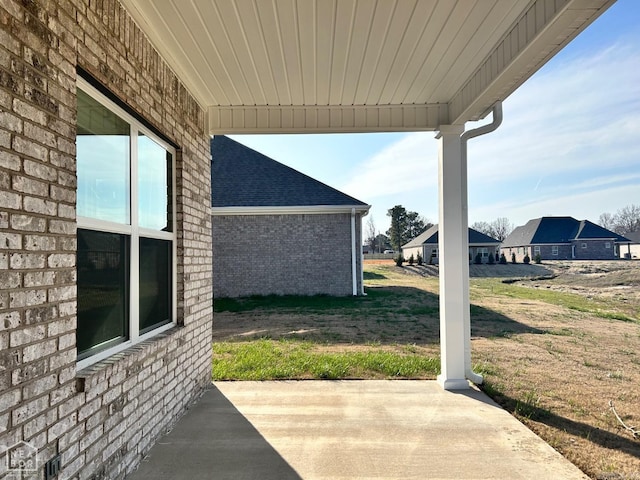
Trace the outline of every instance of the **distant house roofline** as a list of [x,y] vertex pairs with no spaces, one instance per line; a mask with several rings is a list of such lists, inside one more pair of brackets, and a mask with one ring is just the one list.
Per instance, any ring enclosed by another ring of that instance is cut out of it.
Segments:
[[302,205],[300,206],[251,206],[211,207],[211,215],[220,216],[226,215],[230,216],[237,215],[268,215],[291,214],[324,214],[347,213],[354,211],[366,216],[372,206],[368,205]]
[[525,225],[516,227],[513,231],[503,242],[502,248],[515,248],[534,245],[561,245],[581,241],[610,240],[616,243],[628,243],[628,239],[618,234],[587,220],[578,220],[569,216],[548,216],[529,220]]
[[216,135],[211,138],[211,208],[237,208],[312,207],[337,206],[350,209],[354,207],[367,210],[371,207],[365,203],[242,144],[225,136]]

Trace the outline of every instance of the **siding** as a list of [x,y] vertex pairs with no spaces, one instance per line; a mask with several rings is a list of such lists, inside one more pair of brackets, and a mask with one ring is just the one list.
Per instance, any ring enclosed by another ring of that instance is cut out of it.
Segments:
[[[119,479],[134,468],[156,440],[210,384],[212,304],[209,140],[204,131],[204,113],[116,0],[3,1],[0,10],[0,366],[0,446],[10,446],[23,441],[36,448],[40,464],[35,478],[43,478],[43,463],[59,452],[63,458],[58,479]],[[154,338],[79,372],[76,368],[76,176],[75,145],[76,119],[76,70],[80,67],[178,146],[176,183],[178,239],[178,326]],[[0,449],[0,478],[8,477],[5,448]]]

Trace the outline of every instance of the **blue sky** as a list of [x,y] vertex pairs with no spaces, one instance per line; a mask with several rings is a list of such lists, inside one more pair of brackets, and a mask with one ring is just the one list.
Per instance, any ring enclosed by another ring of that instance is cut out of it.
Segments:
[[[597,222],[601,212],[613,213],[629,204],[640,205],[640,0],[619,0],[614,5],[503,103],[504,120],[497,132],[470,140],[468,147],[469,191],[469,223],[506,217],[516,226],[530,219],[548,215],[568,215]],[[369,204],[377,230],[384,232],[389,226],[388,209],[399,204],[424,216],[432,222],[437,223],[437,142],[432,131],[411,133],[311,135],[241,135],[232,138],[275,159]],[[468,124],[466,129],[475,128],[478,124]]]

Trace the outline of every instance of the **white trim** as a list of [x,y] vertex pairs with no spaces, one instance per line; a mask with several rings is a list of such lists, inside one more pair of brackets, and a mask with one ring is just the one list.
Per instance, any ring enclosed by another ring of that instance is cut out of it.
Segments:
[[355,208],[352,208],[351,213],[351,253],[352,275],[352,292],[353,296],[357,296],[357,269],[356,256],[357,252],[358,244],[356,236],[356,212]]
[[314,205],[310,206],[268,206],[260,207],[256,206],[242,207],[235,206],[231,207],[211,207],[211,215],[215,216],[232,215],[270,215],[293,214],[325,214],[348,213],[355,209],[356,212],[366,214],[372,206],[369,205]]
[[161,326],[151,331],[139,336],[136,341],[128,340],[113,347],[95,354],[91,356],[76,362],[76,367],[77,371],[81,370],[95,364],[131,347],[175,327],[176,323],[170,323]]
[[344,133],[375,132],[434,131],[449,118],[449,105],[445,103],[427,104],[363,105],[243,105],[224,106],[214,105],[209,106],[205,116],[208,122],[208,134],[213,135],[221,134],[274,133],[317,133],[340,132]]
[[132,231],[131,225],[123,224],[90,218],[89,217],[77,216],[77,227],[82,229],[97,230],[109,233],[113,233],[131,235]]

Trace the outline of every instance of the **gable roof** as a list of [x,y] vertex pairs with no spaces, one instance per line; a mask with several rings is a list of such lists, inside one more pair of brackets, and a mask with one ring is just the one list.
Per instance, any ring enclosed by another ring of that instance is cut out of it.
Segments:
[[357,207],[359,211],[368,210],[370,206],[300,172],[276,161],[225,136],[213,136],[210,143],[212,156],[211,171],[212,207],[291,207],[314,206],[334,206]]
[[625,235],[626,238],[632,243],[640,243],[640,230],[638,231],[632,232]]
[[[403,248],[407,248],[419,246],[426,244],[438,244],[438,225],[436,224],[401,247]],[[500,241],[469,227],[468,230],[468,241],[469,245],[486,244],[492,244],[499,245]]]
[[610,239],[620,242],[624,242],[628,241],[626,238],[587,220],[580,221],[572,217],[566,216],[562,217],[543,217],[530,220],[523,226],[517,227],[504,241],[502,247],[513,247],[540,244],[556,244],[569,243],[572,241],[582,239]]

